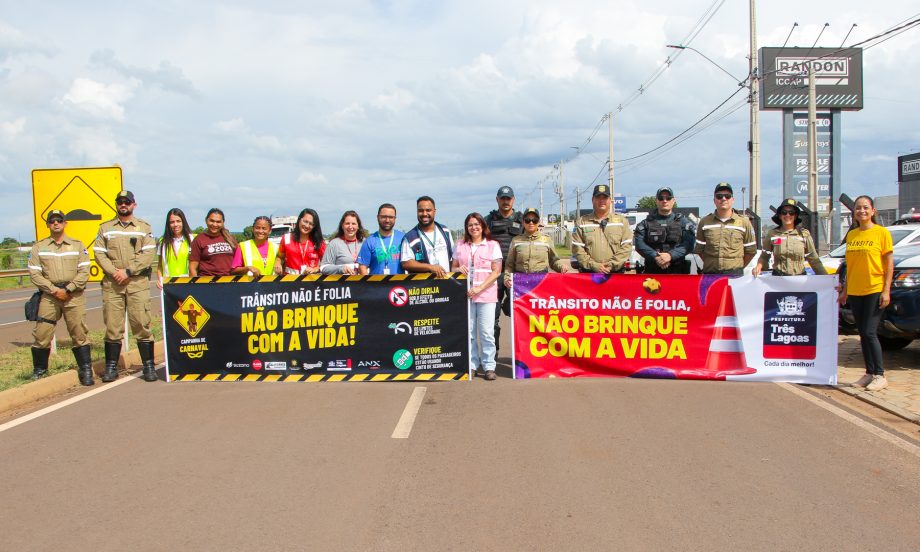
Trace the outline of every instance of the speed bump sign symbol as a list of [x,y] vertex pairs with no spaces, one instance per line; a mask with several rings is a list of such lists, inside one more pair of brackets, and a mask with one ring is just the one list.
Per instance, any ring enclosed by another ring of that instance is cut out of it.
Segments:
[[104,167],[100,168],[38,169],[32,170],[34,220],[37,240],[50,236],[50,231],[45,223],[48,212],[55,209],[63,211],[68,224],[66,230],[67,234],[82,241],[87,248],[92,263],[90,269],[90,281],[100,281],[104,275],[95,260],[95,253],[91,246],[97,235],[100,223],[115,217],[114,197],[122,190],[122,175],[120,167]]

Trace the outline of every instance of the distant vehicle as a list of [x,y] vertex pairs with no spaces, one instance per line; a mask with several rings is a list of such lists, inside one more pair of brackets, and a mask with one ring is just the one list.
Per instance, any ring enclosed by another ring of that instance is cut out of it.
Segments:
[[[890,295],[891,301],[884,313],[878,331],[879,342],[884,350],[894,350],[904,348],[915,339],[920,338],[920,245],[902,245],[893,250],[894,269]],[[855,319],[847,303],[840,307],[839,325],[842,332],[855,333]],[[846,267],[845,261],[840,268],[840,273],[845,275]]]
[[279,245],[283,236],[292,231],[297,221],[297,216],[271,216],[272,227],[268,240],[276,245]]
[[[903,222],[900,220],[894,224],[886,227],[890,232],[892,236],[892,244],[897,248],[905,245],[920,244],[920,223],[910,222]],[[829,274],[834,274],[845,257],[847,244],[843,243],[826,255],[821,256],[821,260]]]

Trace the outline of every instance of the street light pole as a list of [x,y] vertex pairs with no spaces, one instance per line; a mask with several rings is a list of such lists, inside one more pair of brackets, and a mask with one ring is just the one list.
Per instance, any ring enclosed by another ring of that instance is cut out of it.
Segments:
[[755,0],[750,0],[749,6],[750,18],[750,50],[749,71],[750,109],[750,141],[749,145],[750,155],[750,208],[758,217],[760,213],[760,197],[761,193],[760,170],[760,142],[759,119],[759,69],[757,61],[756,20]]

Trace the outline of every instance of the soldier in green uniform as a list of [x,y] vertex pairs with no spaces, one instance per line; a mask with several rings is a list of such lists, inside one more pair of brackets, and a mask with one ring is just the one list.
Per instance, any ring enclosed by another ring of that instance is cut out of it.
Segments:
[[714,196],[716,211],[702,218],[697,228],[694,253],[699,254],[703,261],[703,274],[714,274],[742,275],[745,266],[751,261],[756,253],[756,239],[753,228],[748,218],[734,211],[733,206],[733,190],[729,183],[722,182],[715,187]]
[[553,242],[550,238],[539,232],[540,215],[536,208],[528,208],[523,212],[524,234],[514,237],[510,243],[508,257],[505,263],[504,274],[504,284],[510,288],[513,273],[545,273],[551,269],[557,272],[568,272],[557,255]]
[[800,217],[801,212],[795,199],[787,198],[780,205],[776,213],[772,218],[777,226],[768,230],[763,239],[763,251],[757,265],[753,271],[754,276],[758,276],[762,270],[768,270],[771,256],[773,257],[772,276],[792,276],[805,274],[805,261],[809,263],[815,274],[823,275],[827,273],[816,251],[813,240],[808,230],[800,227],[802,221]]
[[611,273],[622,271],[632,252],[633,246],[632,241],[633,235],[626,218],[613,212],[609,186],[605,185],[596,185],[593,190],[592,201],[594,212],[576,219],[571,248],[582,272]]
[[117,379],[117,367],[124,331],[124,320],[126,312],[132,333],[136,338],[143,365],[143,380],[156,381],[153,338],[150,328],[150,308],[149,277],[156,258],[156,243],[149,223],[133,216],[136,204],[133,192],[123,190],[118,193],[115,201],[117,214],[115,218],[101,224],[93,247],[96,261],[104,272],[102,284],[103,298],[103,315],[106,328],[105,341],[106,366],[102,380],[108,382]]
[[32,380],[47,376],[51,342],[57,321],[63,316],[72,341],[72,349],[78,368],[79,381],[84,385],[94,385],[91,363],[91,346],[87,338],[87,330],[85,322],[85,299],[83,293],[89,274],[90,261],[83,243],[65,234],[66,222],[64,214],[61,210],[53,210],[48,213],[46,221],[51,235],[33,245],[28,263],[32,283],[42,291],[38,312],[39,319],[34,327],[32,348],[33,370]]

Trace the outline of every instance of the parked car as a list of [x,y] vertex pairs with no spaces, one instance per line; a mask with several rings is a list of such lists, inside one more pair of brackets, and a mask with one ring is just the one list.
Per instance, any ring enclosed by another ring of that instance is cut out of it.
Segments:
[[[892,300],[886,309],[879,327],[878,335],[882,348],[886,350],[894,350],[904,348],[915,339],[920,338],[920,245],[902,245],[893,250],[894,270],[890,296]],[[840,330],[849,333],[855,332],[855,320],[848,304],[840,306]],[[845,262],[841,265],[840,273],[845,276],[846,267]]]
[[[897,248],[904,245],[916,244],[920,244],[920,223],[898,221],[894,224],[886,227],[891,233],[893,246]],[[821,260],[829,274],[834,274],[845,257],[846,249],[846,244],[844,243],[828,253],[827,255],[821,256]]]

